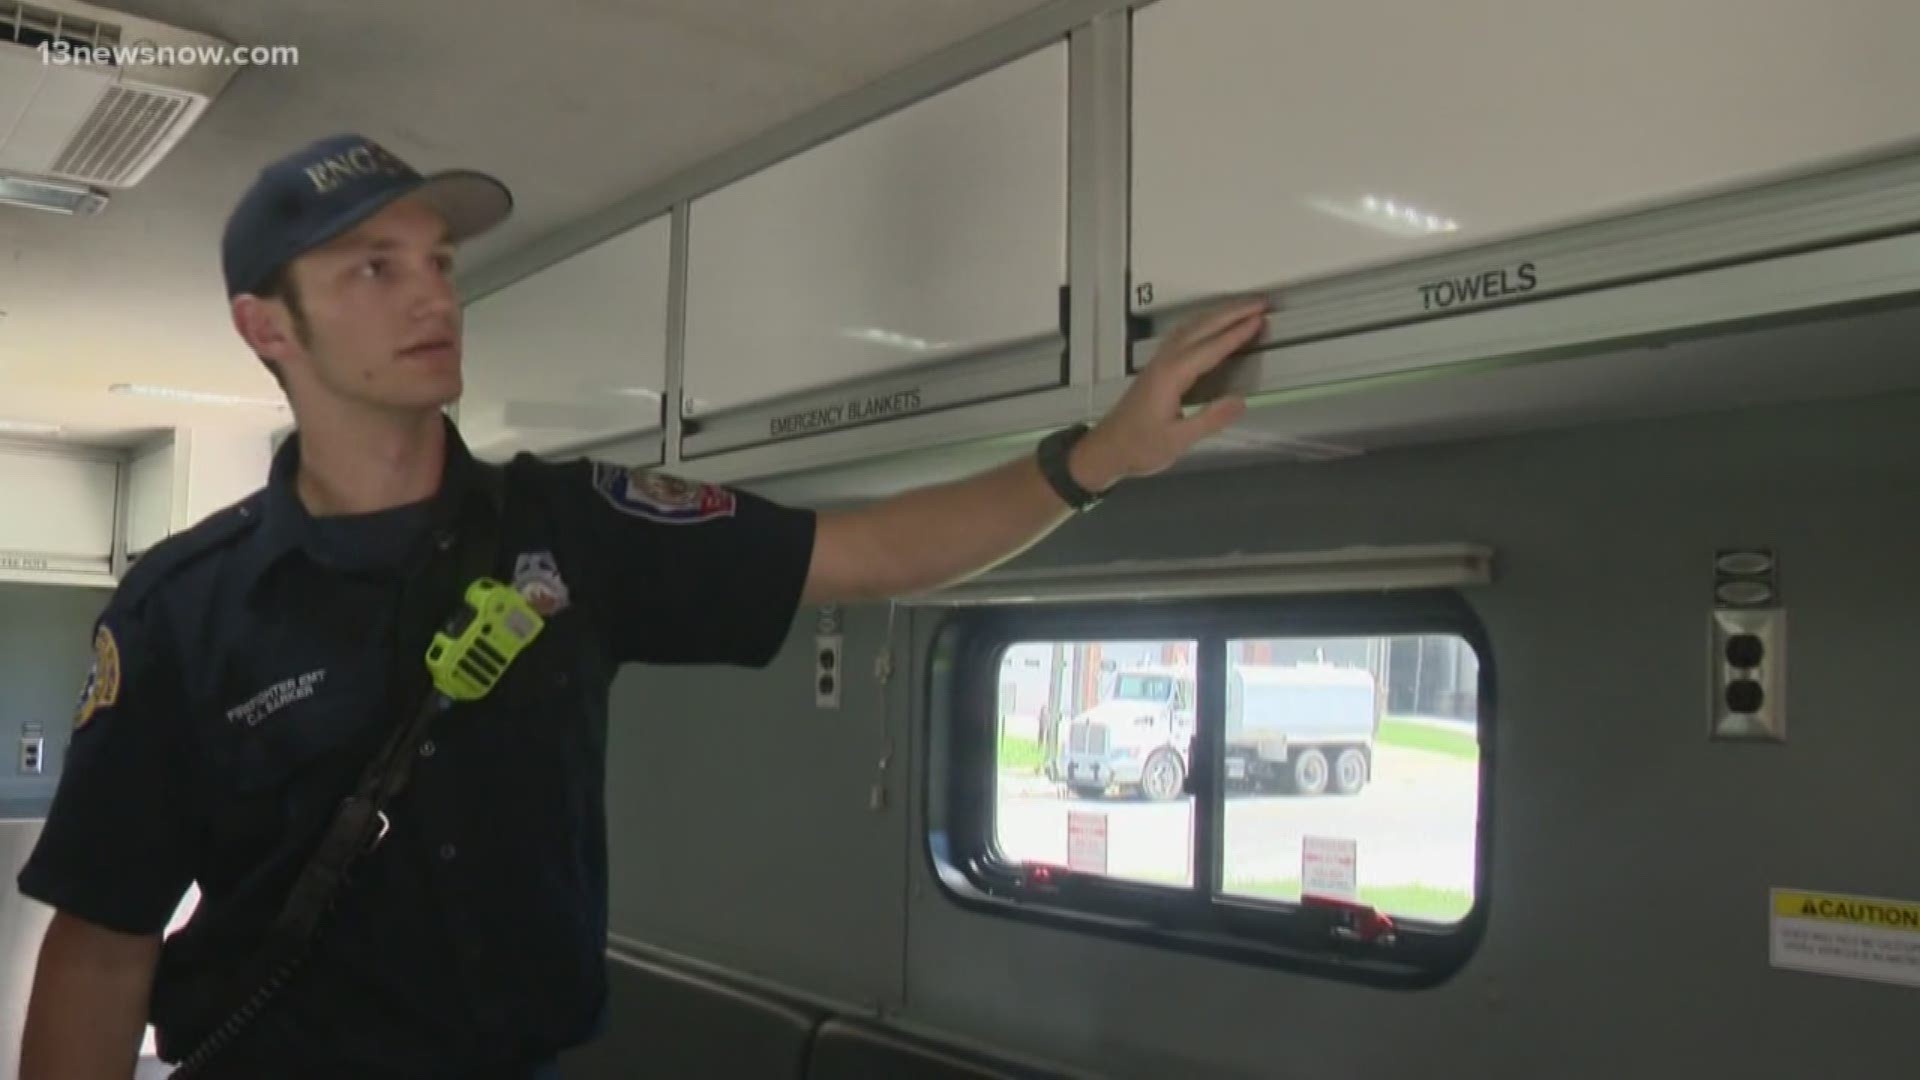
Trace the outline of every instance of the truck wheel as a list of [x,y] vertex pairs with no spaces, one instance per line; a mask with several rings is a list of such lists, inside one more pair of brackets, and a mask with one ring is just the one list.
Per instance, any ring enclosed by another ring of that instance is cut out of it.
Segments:
[[1368,761],[1364,752],[1357,748],[1350,747],[1342,750],[1336,759],[1333,771],[1334,790],[1341,795],[1356,795],[1365,785],[1368,779]]
[[1141,790],[1151,801],[1162,802],[1169,801],[1179,797],[1184,793],[1185,770],[1178,756],[1165,748],[1155,752],[1146,763],[1141,778]]
[[1291,776],[1293,790],[1300,795],[1318,796],[1324,793],[1328,787],[1330,770],[1324,754],[1319,749],[1308,749],[1303,751],[1294,759]]

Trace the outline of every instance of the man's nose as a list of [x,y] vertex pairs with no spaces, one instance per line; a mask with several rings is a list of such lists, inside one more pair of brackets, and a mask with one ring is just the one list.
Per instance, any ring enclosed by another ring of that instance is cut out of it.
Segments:
[[430,268],[422,275],[423,281],[414,307],[416,315],[423,317],[438,317],[459,309],[459,299],[457,290],[450,276],[436,266]]

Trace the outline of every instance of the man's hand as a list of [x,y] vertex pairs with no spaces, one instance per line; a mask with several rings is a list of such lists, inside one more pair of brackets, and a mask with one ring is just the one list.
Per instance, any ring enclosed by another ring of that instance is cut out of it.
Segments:
[[1257,336],[1271,307],[1264,299],[1217,309],[1193,318],[1178,326],[1112,409],[1075,447],[1069,465],[1077,481],[1090,491],[1103,491],[1124,479],[1152,475],[1170,467],[1197,442],[1228,427],[1244,413],[1244,399],[1224,396],[1192,416],[1185,416],[1182,401],[1198,380]]
[[[1045,478],[1033,455],[965,480],[910,491],[857,510],[821,512],[803,604],[855,602],[919,593],[978,574],[1022,552],[1072,515]],[[1123,479],[1164,471],[1200,439],[1222,430],[1244,412],[1244,400],[1225,397],[1188,418],[1181,401],[1200,378],[1250,341],[1264,324],[1268,303],[1257,301],[1216,310],[1179,326],[1111,411],[1074,446],[1068,466],[1081,486],[1099,493]]]

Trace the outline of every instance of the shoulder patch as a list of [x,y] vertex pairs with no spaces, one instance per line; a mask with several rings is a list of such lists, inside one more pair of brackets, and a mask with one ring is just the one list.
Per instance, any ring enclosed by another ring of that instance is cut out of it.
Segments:
[[95,635],[93,663],[83,688],[74,725],[76,730],[85,726],[100,709],[111,707],[118,702],[121,680],[121,664],[118,643],[110,628],[101,624]]
[[594,487],[616,510],[629,515],[669,524],[687,524],[734,516],[737,508],[736,494],[722,486],[684,480],[642,467],[627,468],[603,462],[595,462],[591,474]]

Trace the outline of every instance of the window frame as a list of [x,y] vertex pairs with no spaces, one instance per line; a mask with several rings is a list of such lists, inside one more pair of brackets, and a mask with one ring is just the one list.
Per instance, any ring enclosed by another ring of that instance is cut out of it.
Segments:
[[[1465,598],[1451,587],[1402,590],[1144,601],[1041,602],[952,608],[934,628],[923,674],[924,859],[942,894],[965,910],[1135,944],[1385,988],[1426,989],[1449,981],[1476,952],[1489,920],[1497,740],[1496,658],[1486,628]],[[1221,895],[1216,885],[1223,872],[1224,694],[1198,693],[1200,738],[1190,770],[1194,824],[1190,886],[1134,882],[1050,867],[1044,879],[997,853],[998,677],[1005,650],[1014,644],[1044,641],[1191,640],[1197,646],[1196,690],[1226,685],[1227,645],[1243,639],[1421,636],[1458,636],[1474,650],[1478,663],[1477,718],[1479,746],[1473,906],[1458,923],[1443,925],[1395,916],[1396,940],[1391,946],[1345,939],[1331,932],[1326,910],[1293,902]]]

